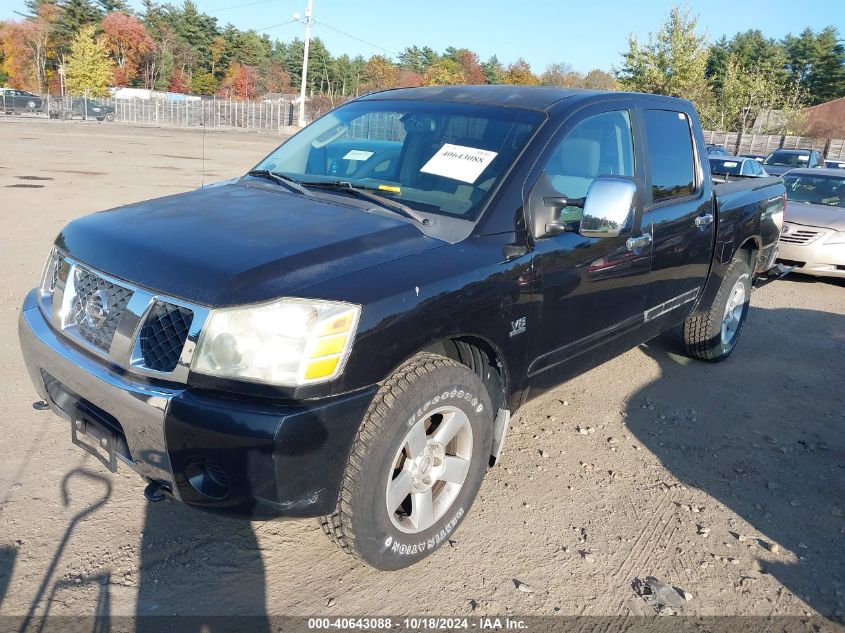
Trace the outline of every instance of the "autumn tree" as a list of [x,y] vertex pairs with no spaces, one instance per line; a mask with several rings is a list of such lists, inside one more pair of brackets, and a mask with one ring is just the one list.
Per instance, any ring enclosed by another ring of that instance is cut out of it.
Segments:
[[114,84],[120,86],[129,85],[138,75],[140,66],[145,56],[153,50],[154,44],[145,27],[136,17],[120,12],[113,12],[105,16],[102,23],[104,41],[116,63],[114,71]]
[[13,85],[38,92],[46,92],[47,84],[47,60],[50,31],[50,25],[43,19],[38,17],[18,22],[11,21],[4,24],[0,36],[2,48],[5,60],[4,64],[10,75],[14,78]]
[[504,73],[502,80],[504,84],[525,85],[539,85],[539,78],[533,73],[529,63],[523,59],[521,57],[508,66]]
[[478,54],[467,49],[461,49],[456,56],[456,60],[462,69],[464,77],[464,83],[472,85],[478,85],[487,83],[484,71],[479,60]]
[[72,42],[70,52],[65,67],[66,85],[67,91],[71,94],[82,94],[86,93],[96,96],[108,94],[107,88],[112,78],[112,64],[109,58],[108,50],[104,42],[95,37],[96,25],[90,25],[82,28]]
[[228,70],[222,84],[223,96],[241,100],[253,99],[257,94],[257,82],[258,76],[255,68],[236,62],[229,66]]
[[398,68],[387,58],[381,55],[374,55],[368,60],[364,66],[362,74],[362,78],[367,91],[377,91],[396,87],[398,84]]
[[425,71],[423,78],[423,83],[430,86],[435,85],[455,85],[467,83],[466,76],[463,68],[460,63],[447,57],[442,57]]
[[554,63],[549,65],[539,77],[541,85],[557,87],[578,87],[584,78],[568,64],[564,63]]

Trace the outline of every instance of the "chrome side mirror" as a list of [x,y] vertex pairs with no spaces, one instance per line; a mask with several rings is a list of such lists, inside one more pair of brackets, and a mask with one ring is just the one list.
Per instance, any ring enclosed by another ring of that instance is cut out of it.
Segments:
[[589,189],[584,204],[583,218],[580,223],[579,233],[583,236],[600,238],[609,237],[618,237],[628,223],[629,219],[632,215],[637,189],[636,185],[632,180],[609,176],[603,176],[594,180]]

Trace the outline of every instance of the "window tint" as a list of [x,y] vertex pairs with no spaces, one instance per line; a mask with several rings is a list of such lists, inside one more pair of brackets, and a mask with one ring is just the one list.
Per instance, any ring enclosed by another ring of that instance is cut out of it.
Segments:
[[645,110],[644,114],[652,183],[653,201],[658,202],[670,198],[691,195],[695,190],[695,175],[690,122],[686,115],[675,111],[655,110]]
[[[570,131],[553,152],[544,170],[555,189],[568,198],[584,198],[593,180],[602,175],[634,176],[633,146],[629,114],[625,111],[611,111],[587,118]],[[582,209],[575,207],[568,207],[562,210],[561,220],[565,222],[581,220]]]

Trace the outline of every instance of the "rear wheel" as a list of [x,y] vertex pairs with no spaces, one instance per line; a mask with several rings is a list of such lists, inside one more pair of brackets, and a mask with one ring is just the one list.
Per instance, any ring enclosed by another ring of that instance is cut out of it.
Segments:
[[715,362],[723,360],[731,354],[737,343],[747,316],[751,292],[751,271],[747,262],[738,258],[733,261],[728,269],[715,298],[706,314],[689,317],[685,322],[683,330],[686,350],[689,355],[704,360]]
[[426,353],[414,357],[394,373],[384,384],[374,399],[359,430],[348,461],[336,512],[320,520],[324,530],[343,550],[379,569],[393,570],[409,566],[428,556],[449,539],[470,508],[487,468],[492,437],[493,412],[489,397],[479,377],[463,365],[445,357]]

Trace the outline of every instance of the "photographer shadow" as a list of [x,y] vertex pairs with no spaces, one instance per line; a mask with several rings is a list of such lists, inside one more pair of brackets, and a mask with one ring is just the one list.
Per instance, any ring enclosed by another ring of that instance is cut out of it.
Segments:
[[138,631],[208,632],[229,631],[270,631],[266,609],[265,569],[256,536],[249,521],[201,512],[170,500],[148,504],[141,543],[138,592],[136,614]]
[[725,527],[725,539],[746,556],[756,557],[762,573],[771,574],[786,588],[824,616],[833,618],[840,609],[835,589],[845,589],[845,544],[842,511],[845,500],[845,390],[841,385],[845,342],[845,315],[802,309],[767,309],[752,307],[738,347],[730,358],[717,365],[689,360],[678,352],[677,333],[663,336],[640,347],[660,367],[660,378],[634,394],[628,401],[627,426],[680,482],[703,491],[752,526],[743,543]]

